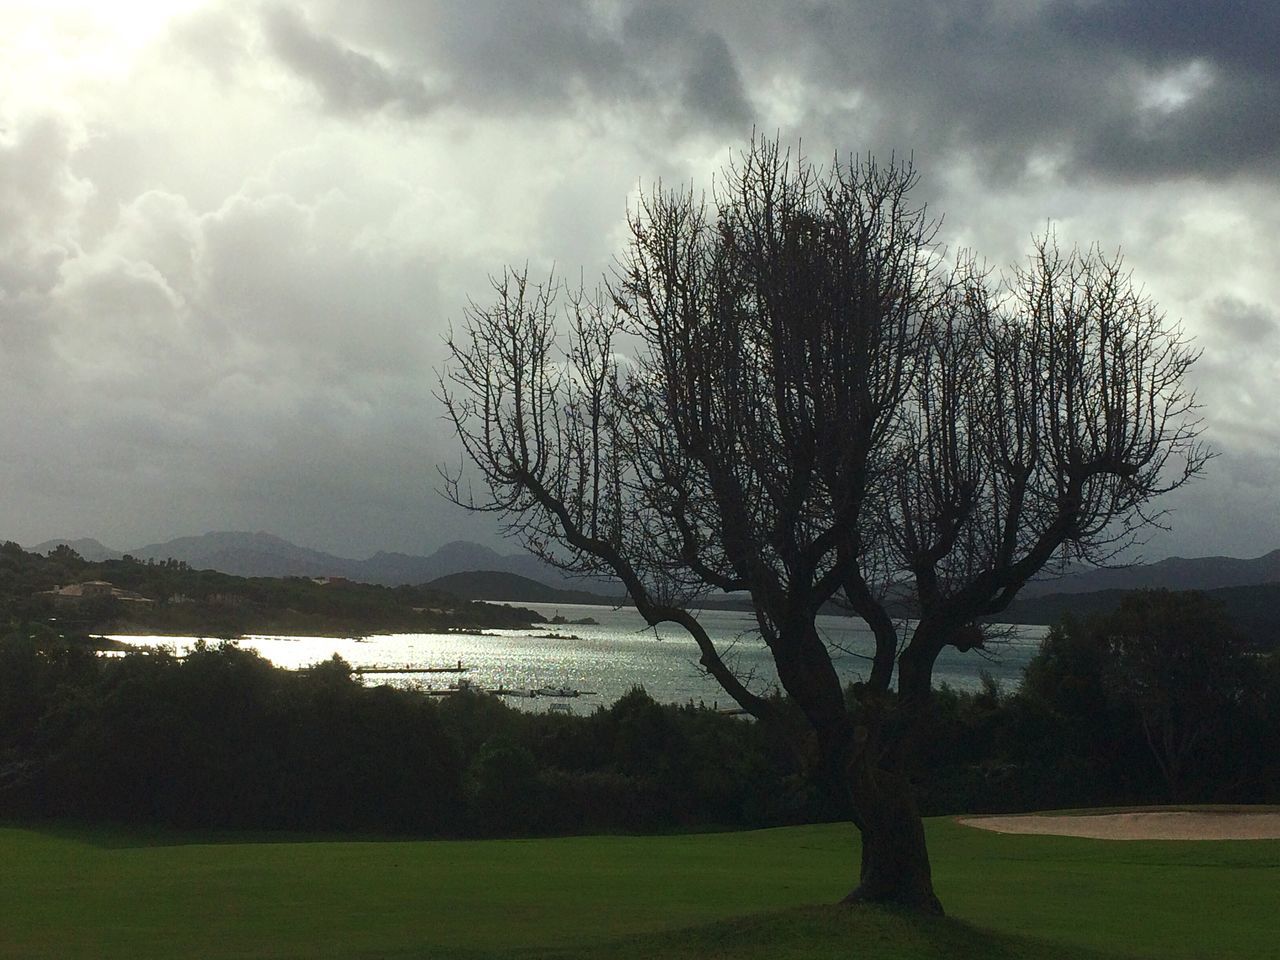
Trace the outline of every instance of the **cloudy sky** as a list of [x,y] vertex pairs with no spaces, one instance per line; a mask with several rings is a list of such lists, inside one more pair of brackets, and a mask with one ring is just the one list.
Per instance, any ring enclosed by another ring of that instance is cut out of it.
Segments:
[[919,195],[945,216],[944,238],[1002,264],[1018,259],[1050,221],[1063,242],[1119,247],[1150,293],[1204,350],[1194,376],[1216,458],[1203,481],[1168,499],[1173,530],[1152,540],[1145,555],[1258,554],[1280,546],[1280,28],[1280,3],[1253,0],[1221,5],[1191,0],[795,0],[781,5],[623,0],[388,0],[75,2],[8,0],[0,7],[0,442],[0,540],[92,536],[121,548],[213,529],[265,529],[308,546],[359,557],[381,548],[423,553],[454,537],[497,543],[485,520],[466,516],[438,497],[435,466],[458,456],[431,390],[444,328],[505,262],[596,274],[620,247],[628,201],[641,183],[707,180],[758,129],[802,140],[807,153],[911,153],[924,176]]

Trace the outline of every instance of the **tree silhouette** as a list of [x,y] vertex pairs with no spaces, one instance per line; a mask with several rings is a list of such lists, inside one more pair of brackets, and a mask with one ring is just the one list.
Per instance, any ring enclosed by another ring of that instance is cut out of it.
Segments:
[[[734,673],[695,612],[708,591],[748,592],[784,691],[802,714],[828,780],[844,794],[862,839],[860,884],[848,897],[940,911],[911,784],[913,747],[928,708],[933,663],[946,645],[967,649],[983,642],[978,620],[1002,610],[1028,579],[1057,557],[1095,558],[1128,542],[1154,520],[1150,500],[1197,474],[1205,462],[1193,400],[1181,383],[1195,355],[1114,261],[1094,250],[1061,254],[1050,237],[1038,242],[1026,265],[998,282],[966,255],[949,268],[935,241],[938,223],[909,199],[918,176],[909,164],[855,158],[823,169],[763,138],[724,171],[709,197],[658,186],[643,194],[629,219],[631,238],[615,272],[593,291],[530,281],[526,268],[496,277],[492,303],[472,303],[448,342],[452,359],[440,376],[440,394],[487,492],[474,496],[463,471],[446,474],[446,493],[469,508],[498,512],[527,549],[574,572],[618,577],[647,623],[680,623],[699,645],[702,665],[745,710],[767,722],[785,712]],[[843,601],[869,625],[876,639],[866,682],[847,700],[815,617],[832,598]],[[912,596],[919,620],[895,621],[893,601]]]

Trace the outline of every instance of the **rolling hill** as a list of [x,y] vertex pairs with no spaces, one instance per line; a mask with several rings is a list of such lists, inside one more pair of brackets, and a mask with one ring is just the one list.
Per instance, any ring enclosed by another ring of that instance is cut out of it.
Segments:
[[[1280,649],[1280,583],[1264,583],[1205,590],[1206,594],[1222,603],[1225,610],[1253,645],[1261,649]],[[1081,617],[1106,614],[1117,608],[1128,589],[1109,589],[1084,593],[1059,593],[1017,600],[1006,610],[992,619],[1002,622],[1025,624],[1054,624],[1068,614]]]
[[1221,556],[1194,558],[1173,557],[1149,564],[1069,570],[1061,577],[1040,579],[1030,582],[1019,596],[1036,597],[1057,594],[1093,593],[1098,591],[1161,588],[1173,590],[1206,590],[1280,582],[1280,548],[1256,558],[1244,559]]
[[[474,571],[503,572],[543,583],[554,590],[583,590],[584,582],[570,578],[527,553],[501,554],[487,546],[467,541],[452,541],[426,556],[381,551],[364,560],[348,558],[300,546],[268,532],[217,531],[195,536],[188,536],[121,551],[89,538],[48,540],[29,549],[42,555],[64,543],[92,563],[129,555],[144,560],[181,560],[196,569],[210,569],[239,576],[334,576],[388,586],[423,584],[453,574]],[[584,587],[607,596],[622,591],[607,583],[587,581]]]
[[[50,540],[31,548],[42,554],[64,543],[92,562],[118,558],[125,552],[141,559],[178,559],[197,569],[211,569],[240,576],[335,576],[386,586],[430,584],[463,597],[529,602],[614,604],[622,592],[616,583],[575,580],[526,553],[501,554],[483,545],[467,541],[449,542],[427,556],[381,551],[361,561],[299,546],[273,534],[223,531],[175,539],[121,552],[92,539]],[[1244,629],[1268,645],[1280,644],[1280,548],[1257,558],[1208,557],[1167,559],[1152,564],[1070,571],[1060,577],[1032,581],[1000,619],[1020,623],[1054,623],[1068,612],[1084,615],[1112,610],[1125,590],[1151,588],[1207,590],[1219,597]],[[707,607],[745,608],[745,600],[734,596],[708,599]]]
[[516,574],[490,570],[483,570],[452,574],[430,581],[426,586],[449,593],[461,599],[508,602],[616,605],[623,603],[622,597],[613,598],[597,593],[579,590],[556,589],[536,580]]

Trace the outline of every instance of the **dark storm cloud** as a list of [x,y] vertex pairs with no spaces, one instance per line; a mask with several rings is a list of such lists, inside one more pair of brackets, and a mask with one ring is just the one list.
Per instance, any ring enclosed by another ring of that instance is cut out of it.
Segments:
[[283,63],[301,77],[314,85],[328,108],[338,113],[356,113],[380,109],[391,104],[410,114],[423,114],[434,108],[437,102],[420,80],[384,66],[374,58],[350,49],[331,39],[320,35],[294,10],[280,6],[271,8],[264,17],[264,28],[273,50]]
[[1236,297],[1219,297],[1209,307],[1208,314],[1210,322],[1222,329],[1230,341],[1250,350],[1272,342],[1280,344],[1280,312],[1262,305],[1248,302]]
[[[754,115],[731,49],[723,36],[712,30],[700,27],[692,20],[688,11],[674,4],[649,3],[636,6],[623,22],[623,40],[637,74],[645,64],[651,76],[656,75],[652,88],[680,91],[680,104],[690,117],[715,126],[729,128],[740,134],[751,126]],[[637,93],[652,95],[647,87]]]
[[1110,48],[1157,63],[1175,62],[1192,57],[1208,57],[1220,64],[1252,73],[1277,75],[1275,42],[1280,34],[1280,7],[1271,0],[1233,0],[1228,4],[1191,0],[1103,0],[1099,2],[1058,2],[1051,9],[1049,20],[1055,32],[1081,45]]
[[[275,7],[265,17],[265,28],[280,61],[317,88],[329,108],[339,112],[379,110],[390,105],[417,114],[448,102],[459,107],[506,113],[571,113],[583,106],[589,109],[617,107],[669,115],[675,107],[696,124],[739,129],[750,125],[753,115],[731,48],[717,32],[697,25],[685,11],[674,5],[649,5],[615,23],[605,20],[593,5],[574,0],[531,3],[475,0],[467,3],[389,3],[334,7],[316,6],[317,20],[326,22],[326,34],[289,8]],[[398,66],[386,67],[383,58],[357,52],[351,44],[369,45]],[[430,95],[428,89],[446,89],[448,94]]]
[[716,119],[741,130],[752,120],[752,114],[741,80],[734,66],[733,55],[723,38],[715,33],[706,32],[696,42],[695,55],[690,58],[690,69],[685,78],[685,103],[695,115]]
[[1145,117],[1122,113],[1099,122],[1080,147],[1080,156],[1088,165],[1122,177],[1147,177],[1163,175],[1189,175],[1216,177],[1256,170],[1275,172],[1280,148],[1280,115],[1275,106],[1280,100],[1280,83],[1271,78],[1226,76],[1216,77],[1211,86],[1186,105],[1168,114]]
[[449,72],[460,102],[478,106],[499,106],[521,110],[569,107],[578,95],[608,100],[624,95],[634,81],[624,48],[579,0],[556,0],[534,3],[514,3],[491,0],[421,4],[409,0],[364,8],[363,26],[412,63]]
[[960,148],[985,159],[995,179],[1005,178],[1038,154],[1056,154],[1069,176],[1105,175],[1126,179],[1189,175],[1212,177],[1251,171],[1274,173],[1280,148],[1280,124],[1273,106],[1280,91],[1280,60],[1272,54],[1280,32],[1275,5],[1245,4],[1242,8],[1190,3],[996,3],[989,0],[930,0],[889,5],[831,4],[809,6],[791,40],[817,51],[807,70],[815,84],[853,88],[868,95],[861,116],[883,138],[935,151]]
[[1280,144],[1280,57],[1276,56],[1280,33],[1280,5],[1268,0],[1249,0],[1225,5],[1185,0],[1112,0],[1090,5],[1058,4],[1050,20],[1051,28],[1067,45],[1105,52],[1117,64],[1137,64],[1150,69],[1168,71],[1194,64],[1206,70],[1210,82],[1182,107],[1154,117],[1117,116],[1098,124],[1084,152],[1092,163],[1116,173],[1130,170],[1215,176],[1262,166],[1274,172]]
[[801,79],[807,85],[788,123],[812,135],[816,129],[880,150],[896,147],[932,157],[964,154],[978,159],[992,181],[1016,178],[1034,161],[1048,157],[1070,178],[1100,174],[1120,180],[1276,172],[1280,144],[1280,58],[1273,54],[1280,35],[1280,4],[1258,0],[1227,6],[1184,0],[911,0],[899,3],[808,2],[746,12],[730,1],[591,4],[583,0],[444,2],[398,0],[352,5],[323,0],[313,5],[314,29],[296,14],[277,8],[267,22],[281,60],[318,87],[331,110],[377,110],[392,103],[411,113],[433,103],[426,89],[447,89],[450,103],[490,110],[539,114],[622,108],[688,127],[746,134],[755,123],[769,123],[757,96],[780,78]]

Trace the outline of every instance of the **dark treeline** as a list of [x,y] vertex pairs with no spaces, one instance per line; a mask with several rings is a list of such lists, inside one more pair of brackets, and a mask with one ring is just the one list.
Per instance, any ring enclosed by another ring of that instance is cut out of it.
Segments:
[[1153,590],[1128,593],[1112,613],[1082,619],[1068,618],[1051,629],[1017,691],[1006,692],[990,681],[978,694],[960,694],[944,689],[935,696],[935,719],[926,739],[924,766],[934,771],[924,782],[925,807],[935,812],[1018,810],[1172,802],[1227,803],[1276,803],[1280,798],[1280,651],[1257,652],[1214,597],[1204,593]]
[[[0,643],[0,816],[57,817],[209,828],[363,831],[433,836],[481,836],[762,826],[838,818],[843,812],[811,776],[816,765],[789,732],[700,708],[658,705],[639,689],[589,716],[534,715],[511,709],[490,695],[463,693],[440,701],[410,690],[363,687],[337,659],[301,672],[284,671],[233,645],[206,646],[181,659],[162,652],[103,658],[48,631],[13,630]],[[940,690],[924,733],[921,796],[927,814],[1169,802],[1278,802],[1280,796],[1280,655],[1250,655],[1201,595],[1139,594],[1109,618],[1064,623],[1052,631],[1018,691],[1002,691],[992,682],[976,693]]]
[[824,800],[804,776],[800,761],[763,727],[700,709],[662,707],[639,690],[588,717],[522,714],[488,695],[463,692],[442,702],[411,690],[361,686],[338,659],[301,672],[285,671],[230,643],[203,647],[180,659],[162,652],[101,658],[80,644],[53,644],[15,635],[0,641],[0,815],[63,817],[195,827],[378,831],[444,836],[676,829],[686,827],[800,822],[825,815]]
[[[1202,591],[1211,601],[1218,603],[1239,629],[1250,649],[1260,652],[1280,650],[1280,582],[1214,588]],[[1068,616],[1106,616],[1118,608],[1131,590],[1121,589],[1105,589],[1086,593],[1056,593],[1017,600],[991,621],[1008,624],[1052,624]]]

